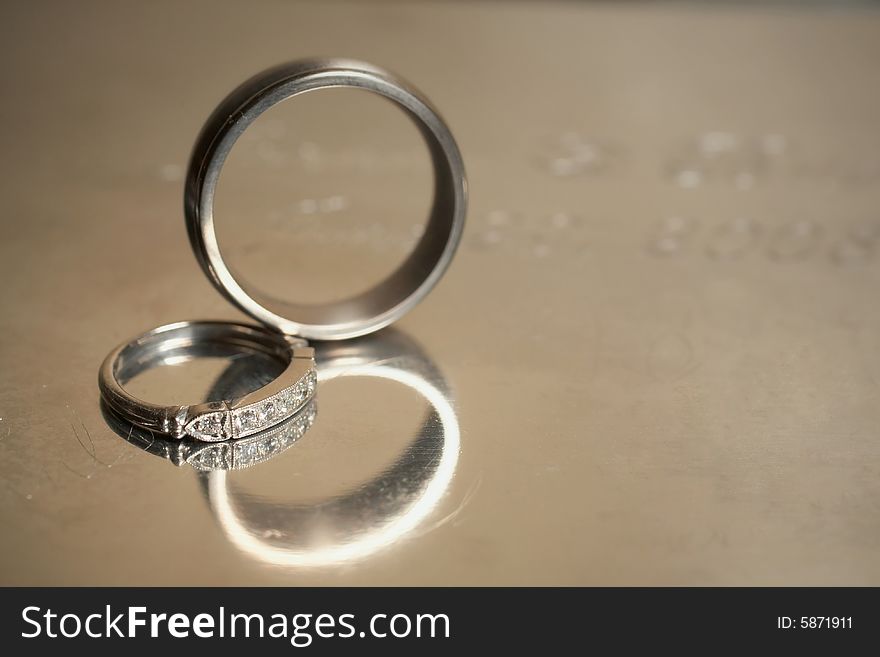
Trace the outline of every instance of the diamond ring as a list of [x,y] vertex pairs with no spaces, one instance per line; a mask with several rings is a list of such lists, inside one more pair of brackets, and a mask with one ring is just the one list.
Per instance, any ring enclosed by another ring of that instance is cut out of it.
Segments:
[[[291,418],[314,397],[317,383],[313,349],[306,346],[303,340],[289,337],[263,327],[228,322],[192,321],[162,326],[119,346],[108,355],[99,371],[99,387],[104,401],[113,412],[141,428],[179,438],[189,437],[201,441],[213,442],[246,437],[274,426]],[[285,368],[278,377],[255,391],[233,398],[186,406],[182,405],[163,406],[139,399],[125,390],[124,385],[139,373],[157,366],[182,361],[196,352],[208,353],[219,348],[268,356],[280,362]]]

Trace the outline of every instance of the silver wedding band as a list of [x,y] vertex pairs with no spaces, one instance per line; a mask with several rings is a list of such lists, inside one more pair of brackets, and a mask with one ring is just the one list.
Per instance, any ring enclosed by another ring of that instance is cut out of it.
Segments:
[[[187,174],[185,201],[185,213],[189,237],[199,263],[216,288],[241,310],[263,323],[283,333],[318,340],[337,340],[368,334],[395,322],[427,295],[448,267],[463,233],[466,210],[466,180],[461,156],[449,129],[427,100],[415,89],[383,69],[362,62],[343,59],[313,59],[288,63],[261,73],[242,84],[223,100],[207,121],[196,143]],[[427,145],[434,168],[434,188],[433,205],[422,237],[412,252],[398,269],[370,290],[349,299],[329,304],[307,305],[281,302],[250,288],[234,274],[223,258],[215,230],[213,208],[216,189],[222,168],[237,139],[255,119],[277,103],[306,92],[328,88],[360,88],[379,95],[397,104],[414,121]]]

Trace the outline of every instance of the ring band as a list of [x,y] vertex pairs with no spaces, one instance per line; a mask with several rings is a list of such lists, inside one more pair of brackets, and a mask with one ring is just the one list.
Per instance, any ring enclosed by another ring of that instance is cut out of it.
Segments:
[[[198,440],[212,442],[245,437],[260,432],[288,419],[305,406],[314,396],[317,383],[313,348],[302,346],[304,341],[287,337],[263,327],[226,322],[197,321],[176,323],[157,328],[114,349],[106,358],[99,371],[99,389],[108,407],[123,418],[142,428],[180,438],[187,436]],[[125,383],[138,374],[157,365],[174,362],[199,349],[209,351],[218,347],[232,348],[243,353],[259,353],[274,359],[286,367],[278,377],[259,389],[239,397],[187,406],[163,406],[140,400],[125,390]]]
[[[458,148],[447,126],[425,98],[410,86],[382,69],[362,62],[340,59],[315,59],[289,63],[266,71],[245,82],[224,99],[207,121],[195,144],[186,179],[185,212],[189,237],[198,262],[216,288],[245,313],[282,333],[320,340],[336,340],[359,336],[375,331],[396,321],[427,295],[448,267],[460,240],[465,220],[467,194],[464,168]],[[387,98],[401,107],[417,126],[427,145],[434,168],[434,201],[424,233],[413,251],[398,269],[371,290],[337,303],[306,305],[280,302],[245,286],[233,273],[222,257],[214,226],[213,207],[216,188],[223,165],[237,139],[254,120],[275,104],[299,94],[319,89],[340,87],[363,89]]]

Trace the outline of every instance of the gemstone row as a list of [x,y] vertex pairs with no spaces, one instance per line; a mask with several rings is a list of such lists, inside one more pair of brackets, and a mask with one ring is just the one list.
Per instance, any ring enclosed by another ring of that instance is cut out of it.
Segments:
[[316,371],[312,369],[294,385],[264,400],[232,411],[232,419],[235,437],[243,437],[256,433],[272,426],[290,417],[306,403],[314,394],[317,383]]
[[317,384],[317,372],[311,368],[297,383],[268,398],[231,411],[222,410],[205,413],[190,421],[184,430],[188,435],[196,439],[210,442],[245,437],[264,430],[291,417],[310,399],[314,396]]
[[277,430],[271,430],[247,440],[236,443],[232,446],[234,451],[233,460],[233,465],[235,469],[245,468],[273,457],[289,447],[300,438],[310,429],[316,416],[316,407],[313,402],[295,418],[287,422]]
[[198,470],[204,471],[242,469],[270,459],[290,447],[310,429],[314,422],[317,411],[315,403],[311,402],[300,412],[277,427],[240,441],[220,443],[205,447],[187,458],[187,462]]

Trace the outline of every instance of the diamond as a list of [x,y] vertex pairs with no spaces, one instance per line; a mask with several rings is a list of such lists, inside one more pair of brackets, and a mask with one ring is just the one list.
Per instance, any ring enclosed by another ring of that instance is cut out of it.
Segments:
[[201,440],[221,440],[226,438],[224,428],[226,416],[225,412],[214,412],[198,416],[186,426],[186,433],[195,438]]
[[243,438],[270,428],[287,419],[302,408],[315,393],[317,382],[316,372],[313,368],[307,372],[291,387],[284,389],[265,399],[252,403],[246,407],[235,409],[232,413],[232,421],[235,429],[234,433],[236,438]]
[[276,414],[276,407],[273,401],[270,400],[262,404],[260,411],[261,420],[264,422],[271,422],[275,418]]
[[257,428],[259,423],[259,419],[255,410],[251,408],[247,408],[240,412],[236,415],[236,426],[239,431],[248,431]]
[[284,392],[283,396],[288,407],[288,408],[292,410],[296,408],[298,404],[297,403],[296,396],[293,389],[289,388]]

